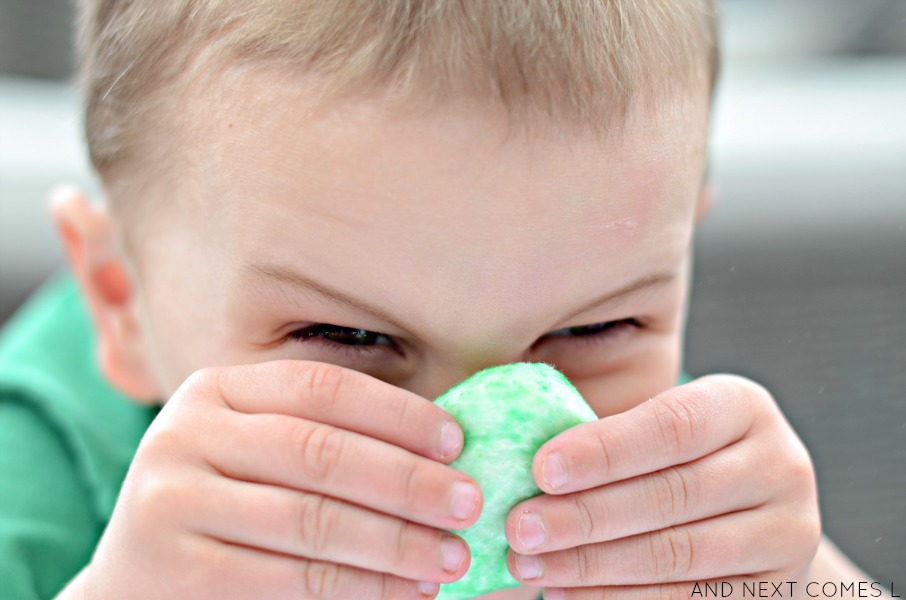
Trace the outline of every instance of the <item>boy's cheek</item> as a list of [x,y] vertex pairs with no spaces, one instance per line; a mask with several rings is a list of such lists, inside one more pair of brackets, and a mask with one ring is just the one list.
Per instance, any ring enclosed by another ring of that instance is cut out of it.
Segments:
[[649,352],[634,359],[620,368],[594,377],[584,378],[572,381],[599,418],[603,418],[624,412],[640,404],[666,390],[676,386],[680,370],[680,356],[672,344],[665,343],[655,351]]

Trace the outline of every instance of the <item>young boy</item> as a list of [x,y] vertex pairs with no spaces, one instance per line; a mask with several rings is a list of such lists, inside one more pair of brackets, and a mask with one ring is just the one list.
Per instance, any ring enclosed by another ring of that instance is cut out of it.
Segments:
[[430,399],[483,367],[519,361],[547,361],[568,375],[601,419],[566,431],[537,452],[532,471],[545,494],[515,506],[506,523],[510,569],[522,586],[484,596],[500,600],[615,598],[689,598],[696,582],[773,582],[808,581],[858,581],[865,578],[821,537],[813,470],[808,454],[766,390],[740,377],[716,374],[678,386],[693,228],[710,201],[703,180],[710,95],[717,68],[714,9],[706,0],[667,3],[657,0],[528,2],[208,0],[140,1],[84,1],[83,53],[88,143],[106,193],[102,204],[91,204],[75,190],[58,191],[52,208],[79,288],[66,277],[48,286],[8,325],[0,357],[0,466],[5,489],[0,508],[0,597],[18,598],[425,598],[466,573],[470,550],[452,533],[475,522],[483,501],[475,482],[446,466],[462,447],[462,431]]

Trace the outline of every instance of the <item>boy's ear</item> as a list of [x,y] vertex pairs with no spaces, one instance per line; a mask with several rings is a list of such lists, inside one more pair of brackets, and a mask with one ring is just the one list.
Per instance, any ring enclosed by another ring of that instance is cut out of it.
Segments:
[[695,214],[695,224],[698,225],[710,210],[715,200],[716,191],[711,179],[707,178],[702,181],[696,203]]
[[104,207],[92,204],[78,189],[69,186],[59,188],[51,194],[51,214],[66,252],[70,267],[78,282],[92,318],[97,336],[100,368],[107,381],[124,394],[141,403],[151,404],[159,400],[143,344],[136,308],[137,304],[133,285],[123,262],[113,245],[110,219]]

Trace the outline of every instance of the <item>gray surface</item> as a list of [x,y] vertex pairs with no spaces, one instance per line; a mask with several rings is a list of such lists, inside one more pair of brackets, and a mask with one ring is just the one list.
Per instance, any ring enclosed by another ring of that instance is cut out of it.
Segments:
[[0,72],[38,77],[59,78],[71,74],[75,67],[74,36],[75,0],[1,0],[0,5]]
[[62,252],[49,218],[46,196],[52,187],[62,182],[73,182],[95,194],[97,187],[91,174],[81,137],[75,89],[70,83],[0,76],[0,319],[4,318],[62,259]]
[[784,65],[729,77],[717,110],[713,162],[719,200],[699,232],[696,245],[696,270],[687,339],[686,367],[694,374],[728,371],[749,376],[770,389],[810,451],[816,466],[824,526],[837,543],[875,578],[906,587],[906,110],[906,63],[899,61],[850,61]]
[[[826,532],[876,579],[906,584],[906,390],[906,235],[847,239],[810,231],[807,241],[774,245],[756,244],[744,239],[731,248],[724,244],[716,246],[704,237],[698,245],[698,263],[687,340],[687,368],[694,374],[728,371],[748,376],[770,389],[811,453],[818,475],[820,501]],[[839,245],[836,252],[829,251],[828,239]]]

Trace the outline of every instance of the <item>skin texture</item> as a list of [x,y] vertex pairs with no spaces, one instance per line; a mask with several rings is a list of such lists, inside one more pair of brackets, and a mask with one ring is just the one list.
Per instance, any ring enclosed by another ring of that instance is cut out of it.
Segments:
[[[511,572],[526,585],[485,597],[497,600],[532,600],[543,586],[548,598],[598,598],[689,597],[689,579],[804,580],[821,537],[813,470],[807,453],[766,390],[743,378],[721,374],[674,388],[679,371],[693,227],[708,202],[702,188],[708,95],[689,93],[684,103],[632,115],[619,138],[507,135],[504,115],[491,102],[462,98],[430,109],[373,97],[317,106],[293,79],[263,71],[233,75],[189,127],[167,179],[129,201],[152,202],[134,239],[134,263],[117,252],[119,231],[105,212],[70,190],[59,194],[53,211],[98,329],[103,370],[116,386],[141,401],[167,401],[138,450],[112,519],[92,562],[61,597],[134,598],[144,590],[168,597],[225,598],[430,598],[438,584],[458,579],[468,566],[468,551],[459,539],[439,532],[473,524],[482,501],[471,480],[446,466],[461,448],[461,431],[430,399],[483,367],[519,361],[552,362],[568,376],[602,420],[570,429],[541,447],[532,469],[544,495],[516,506],[507,521]],[[386,334],[367,346],[336,345],[321,337],[292,336],[316,322]],[[304,286],[306,277],[350,297],[341,303]],[[612,323],[599,335],[578,335],[568,327]]]

